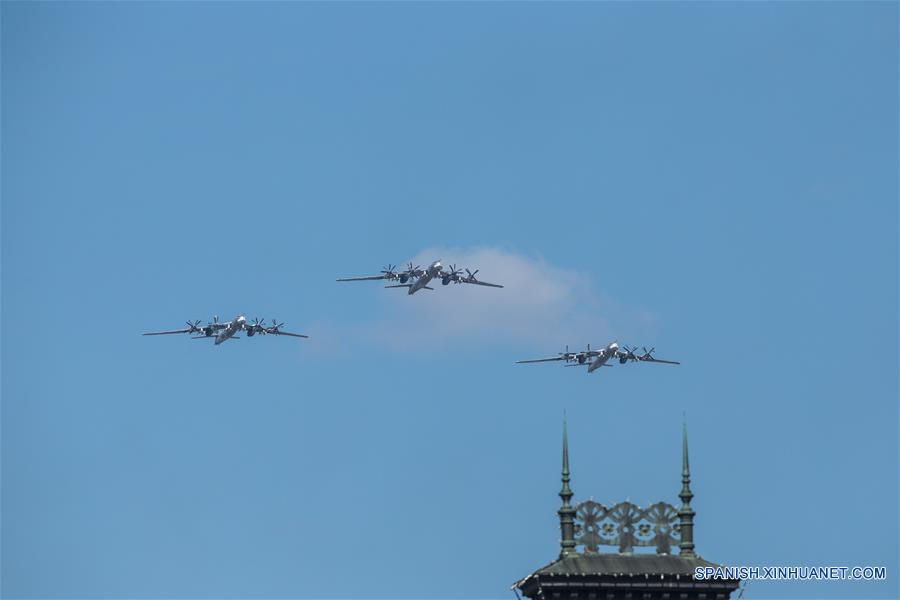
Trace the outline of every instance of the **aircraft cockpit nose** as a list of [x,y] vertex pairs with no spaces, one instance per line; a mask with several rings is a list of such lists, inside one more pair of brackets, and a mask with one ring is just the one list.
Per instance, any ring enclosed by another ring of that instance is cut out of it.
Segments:
[[432,267],[436,269],[440,269],[442,265],[441,264],[440,260],[439,260],[434,263],[433,263]]

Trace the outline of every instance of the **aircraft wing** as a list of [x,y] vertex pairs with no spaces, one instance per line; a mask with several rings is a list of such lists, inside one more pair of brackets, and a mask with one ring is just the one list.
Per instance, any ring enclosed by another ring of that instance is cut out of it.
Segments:
[[532,359],[516,361],[516,364],[535,363],[557,361],[564,360],[567,358],[564,356],[556,356],[558,357],[536,359]]
[[464,283],[478,285],[497,288],[503,288],[503,285],[495,284],[478,280],[474,280],[463,278],[461,278],[459,282]]
[[642,362],[651,362],[667,364],[671,364],[680,365],[680,362],[660,359],[652,358],[654,357],[646,358],[638,357],[638,360]]
[[[397,284],[393,285],[387,285],[383,287],[387,288],[411,288],[413,284]],[[420,289],[434,290],[434,288],[428,286],[424,286]]]
[[273,335],[284,335],[293,337],[304,338],[309,338],[309,336],[301,334],[287,332],[275,330],[266,332]]
[[339,282],[356,281],[381,280],[390,278],[386,275],[382,274],[383,275],[371,276],[367,276],[344,278],[339,278],[335,280]]
[[158,335],[177,334],[186,333],[190,333],[193,331],[190,329],[182,329],[180,330],[172,330],[168,331],[152,332],[144,333],[141,335],[147,336]]

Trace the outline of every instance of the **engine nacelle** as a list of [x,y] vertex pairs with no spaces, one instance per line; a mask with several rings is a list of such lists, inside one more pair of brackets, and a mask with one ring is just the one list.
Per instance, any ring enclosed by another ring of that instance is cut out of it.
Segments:
[[256,332],[256,330],[253,326],[246,331],[246,335],[249,337],[252,337]]
[[444,286],[448,285],[451,281],[450,277],[443,277],[441,281]]
[[580,364],[584,364],[586,360],[586,357],[583,355],[579,355],[577,358],[578,363]]
[[619,358],[619,363],[621,364],[625,364],[627,361],[627,356],[623,356]]
[[401,284],[405,284],[408,281],[409,277],[410,276],[403,274],[405,275],[400,275],[400,282]]
[[211,327],[203,328],[203,332],[206,337],[210,337],[214,335],[214,331]]

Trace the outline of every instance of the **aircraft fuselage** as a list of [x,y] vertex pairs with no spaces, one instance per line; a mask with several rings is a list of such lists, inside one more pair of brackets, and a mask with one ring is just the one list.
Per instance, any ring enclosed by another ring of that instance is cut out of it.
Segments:
[[588,365],[588,374],[601,367],[612,357],[616,356],[618,349],[618,345],[616,342],[612,342]]
[[217,333],[214,341],[214,345],[218,345],[230,338],[243,329],[247,319],[243,315],[239,315],[233,320],[223,329]]
[[440,261],[435,261],[408,289],[408,294],[411,295],[427,286],[441,271],[441,265]]

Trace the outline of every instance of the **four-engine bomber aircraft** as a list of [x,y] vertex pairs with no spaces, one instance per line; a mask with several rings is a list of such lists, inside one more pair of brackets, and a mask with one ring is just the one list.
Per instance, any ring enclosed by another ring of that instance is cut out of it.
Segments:
[[242,315],[238,315],[235,319],[227,323],[220,323],[216,315],[212,321],[201,328],[199,319],[193,323],[187,322],[188,328],[177,330],[144,333],[145,336],[187,333],[192,334],[199,334],[191,339],[203,339],[214,338],[214,344],[218,345],[229,339],[240,339],[235,335],[243,330],[249,338],[256,334],[265,335],[284,335],[301,338],[308,338],[309,336],[279,330],[285,323],[279,323],[273,318],[271,326],[267,326],[257,318],[251,323]]
[[658,363],[679,365],[679,362],[659,359],[652,356],[655,348],[648,350],[643,347],[643,354],[636,354],[637,347],[630,348],[624,345],[621,350],[615,340],[600,350],[591,350],[589,343],[586,351],[570,352],[567,347],[565,352],[559,353],[557,357],[516,361],[518,364],[557,361],[573,362],[576,364],[566,364],[567,367],[576,366],[588,366],[588,374],[603,366],[611,367],[613,364],[606,364],[611,360],[617,360],[621,365],[629,361]]
[[[431,264],[427,269],[423,270],[418,266],[413,267],[412,263],[408,263],[408,269],[404,271],[395,271],[396,265],[390,265],[382,270],[380,275],[345,278],[338,278],[338,282],[354,281],[377,280],[399,281],[399,284],[385,286],[385,288],[407,288],[409,296],[422,289],[433,290],[428,284],[435,278],[439,278],[444,286],[454,283],[472,284],[490,287],[501,288],[505,286],[477,280],[475,276],[479,270],[471,271],[465,268],[466,276],[462,276],[462,270],[457,270],[456,266],[452,265],[449,271],[445,271],[439,260]],[[413,283],[408,283],[411,279]]]

